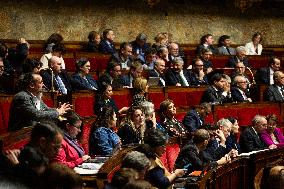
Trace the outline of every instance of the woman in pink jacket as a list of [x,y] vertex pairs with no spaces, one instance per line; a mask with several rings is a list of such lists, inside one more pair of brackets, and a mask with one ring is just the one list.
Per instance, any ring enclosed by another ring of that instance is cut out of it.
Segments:
[[89,155],[85,155],[85,151],[84,150],[77,142],[76,136],[81,132],[81,128],[82,122],[81,118],[75,112],[71,111],[70,111],[63,116],[62,120],[58,124],[63,131],[64,137],[60,148],[58,154],[54,157],[53,161],[61,163],[66,165],[71,168],[73,168],[81,164],[85,161],[89,159],[90,157]]
[[284,145],[284,138],[283,133],[280,128],[277,128],[278,122],[278,118],[276,115],[272,114],[266,117],[268,125],[267,124],[267,129],[263,131],[260,135],[260,136],[262,140],[270,149],[272,148],[276,148],[283,147]]

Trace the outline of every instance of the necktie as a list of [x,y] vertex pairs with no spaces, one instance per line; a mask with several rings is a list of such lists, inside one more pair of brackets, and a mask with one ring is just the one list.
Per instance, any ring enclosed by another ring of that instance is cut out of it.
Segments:
[[282,98],[284,98],[284,86],[281,87]]
[[226,47],[226,49],[229,55],[231,55],[231,53],[228,47]]
[[56,75],[55,78],[57,82],[58,86],[58,88],[62,94],[66,95],[67,94],[67,90],[62,80],[59,76],[60,75]]
[[187,81],[182,72],[179,73],[181,80],[181,85],[184,86],[189,86],[188,82]]
[[258,48],[255,49],[256,54],[258,54]]

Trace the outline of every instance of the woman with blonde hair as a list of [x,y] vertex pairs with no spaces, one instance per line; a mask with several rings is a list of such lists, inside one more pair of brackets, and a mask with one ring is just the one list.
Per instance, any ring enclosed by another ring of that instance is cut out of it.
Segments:
[[142,105],[140,104],[144,102],[147,101],[145,97],[145,95],[148,91],[149,85],[148,87],[148,83],[146,79],[142,77],[140,77],[136,78],[133,82],[133,92],[134,94],[132,102],[132,106],[137,106]]
[[117,134],[121,139],[123,145],[136,143],[143,143],[144,134],[146,129],[145,122],[145,116],[142,107],[138,106],[132,106],[129,110],[127,116],[125,120],[121,125],[122,125],[119,129]]

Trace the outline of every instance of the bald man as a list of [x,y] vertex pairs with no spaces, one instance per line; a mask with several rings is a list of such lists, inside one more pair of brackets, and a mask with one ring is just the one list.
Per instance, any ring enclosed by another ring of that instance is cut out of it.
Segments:
[[62,61],[59,57],[55,56],[53,56],[49,59],[48,66],[49,64],[49,69],[44,70],[40,73],[43,79],[43,82],[46,87],[50,90],[54,89],[56,91],[64,95],[70,94],[72,92],[72,88],[71,86],[69,77],[66,72],[62,70]]

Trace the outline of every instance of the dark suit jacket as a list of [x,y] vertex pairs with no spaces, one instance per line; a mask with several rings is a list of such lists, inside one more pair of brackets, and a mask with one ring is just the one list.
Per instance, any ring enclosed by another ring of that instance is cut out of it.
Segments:
[[201,102],[216,103],[227,103],[232,102],[233,99],[232,98],[230,95],[227,95],[226,97],[222,95],[222,91],[217,91],[212,87],[214,86],[209,86],[205,92],[204,93],[202,97]]
[[108,41],[104,39],[102,40],[101,41],[99,45],[99,52],[103,53],[104,54],[110,54],[112,55],[116,53],[116,51],[115,47],[113,43],[111,43],[111,47],[107,42]]
[[240,136],[240,141],[239,141],[242,153],[243,152],[248,152],[260,150],[264,149],[265,147],[264,143],[263,143],[258,135],[259,134],[256,134],[252,127],[250,127],[245,129]]
[[206,152],[211,155],[212,159],[214,159],[216,161],[220,159],[226,154],[228,153],[228,151],[225,146],[218,145],[218,141],[214,138],[212,140],[211,138],[205,150],[205,152]]
[[[163,79],[165,82],[165,78],[164,75],[160,75],[155,69],[151,70],[148,71],[149,77],[159,77]],[[164,86],[160,80],[158,85],[164,87]]]
[[284,100],[284,99],[280,93],[280,92],[275,84],[274,85],[270,85],[267,90],[265,94],[265,100],[273,102],[283,102]]
[[186,129],[190,132],[194,132],[203,125],[204,121],[205,120],[201,117],[200,116],[195,109],[190,110],[188,113],[187,113],[182,121],[182,122]]
[[212,62],[208,60],[209,61],[207,61],[202,58],[201,59],[202,61],[205,69],[207,69],[211,67],[212,68],[213,67]]
[[[96,80],[93,79],[91,75],[86,75],[86,79],[82,78],[78,73],[76,73],[71,76],[71,81],[72,87],[74,91],[78,90],[97,90],[98,88],[98,86]],[[96,88],[94,89],[92,87],[92,86]]]
[[[204,48],[205,50],[205,46],[203,45],[198,45],[196,49],[197,56],[198,54],[199,56]],[[213,55],[217,55],[218,53],[218,49],[217,49],[211,45],[211,46],[206,47],[209,48],[211,51]]]
[[189,76],[189,80],[191,81],[191,85],[196,86],[205,85],[209,85],[209,82],[207,76],[205,75],[202,81],[198,79],[197,75],[191,70],[189,72],[188,70]]
[[[177,82],[178,83],[182,84],[182,80],[179,74],[179,73],[176,72],[171,69],[170,69],[166,71],[165,76],[166,86],[176,86]],[[183,70],[183,73],[190,87],[191,83],[189,76],[188,70]]]
[[122,78],[124,85],[125,86],[130,86],[130,74],[126,74],[128,75],[123,75]]
[[20,129],[24,127],[31,126],[34,121],[50,120],[56,122],[59,115],[56,109],[47,107],[45,103],[42,101],[40,101],[41,110],[37,109],[34,102],[34,98],[29,92],[25,91],[21,91],[15,95],[10,106],[9,122],[8,126],[8,130],[11,131],[15,131]]
[[256,76],[256,83],[259,84],[270,84],[270,68],[268,67],[264,67],[262,68],[261,68],[257,71]]
[[[246,100],[245,100],[242,95],[241,92],[240,92],[238,87],[232,87],[231,90],[231,94],[234,102],[250,102]],[[250,98],[250,94],[248,90],[246,90],[245,93],[248,98]]]
[[[238,60],[237,56],[231,56],[229,59],[227,66],[227,67],[231,67],[234,68],[236,63],[238,62]],[[245,57],[242,62],[243,62],[244,66],[249,67],[251,67],[249,63],[249,61],[247,57]]]
[[98,46],[95,42],[89,41],[86,45],[84,50],[88,52],[98,52],[99,50],[98,51]]
[[[42,71],[41,71],[40,75],[42,76],[43,82],[46,87],[51,90],[52,86],[52,75],[50,71],[51,70],[44,70]],[[71,94],[72,90],[72,88],[69,76],[67,74],[65,71],[62,71],[59,75],[67,90],[67,94]],[[54,89],[56,90],[60,89],[59,88],[55,79],[54,80]]]
[[106,72],[101,76],[99,77],[98,86],[99,87],[101,86],[99,85],[103,82],[107,83],[111,85],[112,85],[113,88],[122,88],[124,85],[124,83],[121,77],[116,78],[112,78],[110,74]]

